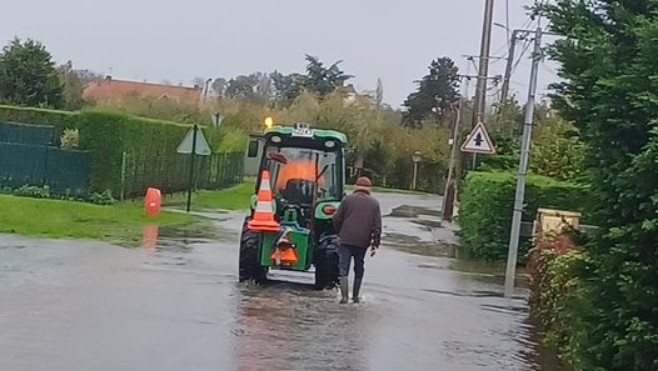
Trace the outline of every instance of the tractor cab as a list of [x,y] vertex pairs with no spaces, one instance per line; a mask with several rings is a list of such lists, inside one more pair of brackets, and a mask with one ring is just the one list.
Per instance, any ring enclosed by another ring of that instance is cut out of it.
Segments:
[[310,228],[315,215],[324,220],[330,218],[344,194],[344,136],[337,132],[311,129],[307,124],[297,124],[293,127],[274,127],[265,133],[263,154],[259,174],[259,181],[255,184],[260,184],[260,176],[263,170],[268,170],[271,177],[271,187],[275,200],[276,215],[279,220],[284,221],[287,215],[294,214],[299,225],[305,228]]
[[[267,129],[260,139],[260,145],[256,152],[260,154],[260,160],[255,192],[251,203],[252,215],[257,206],[257,196],[261,188],[264,172],[269,178],[268,185],[271,191],[274,219],[282,228],[278,236],[260,232],[258,251],[258,267],[248,266],[241,260],[241,280],[253,278],[263,277],[263,270],[274,268],[305,271],[314,265],[316,269],[316,286],[325,286],[337,278],[336,234],[331,219],[344,195],[345,174],[344,155],[347,139],[344,134],[330,130],[317,130],[304,123],[298,123],[293,126],[275,126]],[[283,234],[289,237],[294,241],[295,252],[300,260],[291,266],[282,266],[278,260],[270,258],[275,255],[270,241],[279,241]],[[242,233],[248,235],[259,232],[246,230]],[[253,271],[261,273],[254,276]]]

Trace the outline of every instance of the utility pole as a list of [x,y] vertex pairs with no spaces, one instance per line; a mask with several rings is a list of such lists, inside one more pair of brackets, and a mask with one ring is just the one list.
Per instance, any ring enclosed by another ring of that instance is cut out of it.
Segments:
[[474,107],[475,109],[471,128],[474,128],[477,123],[483,120],[486,107],[486,100],[487,82],[489,65],[491,38],[493,19],[493,12],[494,0],[486,0],[485,7],[480,54],[479,60],[478,77]]
[[513,293],[514,289],[520,230],[524,203],[526,174],[529,160],[535,103],[535,98],[538,80],[538,70],[540,62],[543,56],[541,48],[542,28],[537,28],[535,38],[533,57],[528,96],[528,98],[525,109],[522,144],[518,173],[515,199],[513,213],[512,227],[510,234],[509,247],[506,271],[504,295],[509,298]]
[[510,39],[509,49],[505,73],[501,90],[501,98],[499,108],[499,114],[497,118],[497,123],[504,119],[505,113],[507,106],[507,97],[509,93],[509,89],[513,64],[515,56],[515,52],[516,42],[518,37],[518,33],[525,31],[518,30],[514,30],[511,35],[511,41]]

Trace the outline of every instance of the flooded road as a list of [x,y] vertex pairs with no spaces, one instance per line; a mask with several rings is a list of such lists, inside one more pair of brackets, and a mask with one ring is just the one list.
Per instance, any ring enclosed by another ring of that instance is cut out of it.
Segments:
[[336,291],[311,291],[312,274],[272,273],[272,281],[263,287],[237,283],[237,245],[243,214],[215,214],[217,228],[211,238],[161,237],[155,247],[129,249],[88,242],[42,241],[0,234],[0,370],[315,370],[530,370],[557,371],[554,361],[538,352],[527,317],[526,292],[520,288],[513,299],[502,298],[502,280],[497,270],[462,263],[450,258],[456,242],[451,226],[441,226],[438,214],[440,200],[429,196],[378,195],[384,213],[384,245],[375,257],[367,259],[362,303],[339,306]]

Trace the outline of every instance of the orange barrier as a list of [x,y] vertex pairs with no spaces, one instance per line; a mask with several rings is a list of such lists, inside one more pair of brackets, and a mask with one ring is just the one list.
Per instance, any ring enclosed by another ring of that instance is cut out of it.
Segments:
[[269,171],[264,170],[261,177],[261,182],[257,198],[257,203],[252,220],[248,222],[248,229],[261,232],[278,232],[280,228],[280,224],[275,219],[273,208],[273,197],[270,185],[270,176]]
[[145,198],[145,212],[147,216],[157,216],[160,214],[161,200],[161,194],[160,189],[148,187]]

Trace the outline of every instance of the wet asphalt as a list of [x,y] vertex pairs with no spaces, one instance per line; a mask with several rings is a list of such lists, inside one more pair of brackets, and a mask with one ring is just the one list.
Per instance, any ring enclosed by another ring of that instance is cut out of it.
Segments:
[[244,213],[213,214],[215,228],[211,236],[186,236],[170,231],[160,231],[156,247],[147,241],[144,247],[128,249],[95,242],[38,240],[0,234],[0,371],[78,370],[438,370],[457,371],[498,370],[561,370],[551,355],[536,344],[533,326],[528,322],[527,291],[520,286],[513,298],[503,298],[501,268],[454,260],[455,226],[440,223],[438,197],[378,194],[384,214],[384,245],[375,257],[367,259],[362,304],[337,305],[337,291],[312,291],[312,274],[270,273],[271,282],[263,286],[237,283],[238,239]]

